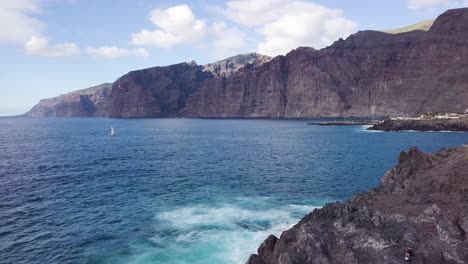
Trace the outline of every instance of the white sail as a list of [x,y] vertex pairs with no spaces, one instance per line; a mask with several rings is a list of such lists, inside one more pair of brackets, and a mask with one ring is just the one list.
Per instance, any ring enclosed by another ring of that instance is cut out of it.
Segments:
[[116,134],[115,129],[114,131],[113,127],[111,127],[110,135],[113,136],[117,135]]

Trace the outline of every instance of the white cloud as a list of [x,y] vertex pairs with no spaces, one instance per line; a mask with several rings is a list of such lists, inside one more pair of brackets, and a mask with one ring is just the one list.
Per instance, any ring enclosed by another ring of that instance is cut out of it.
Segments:
[[100,47],[96,48],[92,47],[89,47],[86,49],[86,53],[94,57],[99,57],[112,59],[113,58],[126,57],[131,56],[144,57],[148,57],[149,55],[148,51],[147,50],[142,48],[132,49],[131,50],[117,47],[115,46],[107,46],[105,47]]
[[43,37],[39,37],[33,36],[24,44],[24,49],[28,55],[38,55],[48,57],[72,57],[80,55],[80,48],[74,43],[65,43],[61,44],[49,45],[47,38]]
[[468,5],[468,0],[463,1],[457,0],[409,0],[407,1],[408,5],[408,9],[431,9],[439,7],[446,8],[451,8],[462,7]]
[[76,56],[80,54],[80,50],[75,43],[66,43],[51,45],[49,45],[48,38],[44,36],[43,31],[45,30],[46,24],[33,16],[41,13],[40,4],[45,0],[17,0],[13,1],[7,0],[0,0],[0,22],[2,25],[0,28],[0,44],[5,43],[19,45],[23,45],[25,52],[29,55],[37,55],[49,57],[63,57]]
[[300,0],[295,0],[291,1],[285,0],[233,0],[226,3],[227,7],[224,13],[231,19],[241,25],[253,28],[263,36],[263,40],[258,44],[257,49],[259,53],[273,56],[286,53],[295,48],[302,46],[310,46],[316,48],[321,48],[331,44],[331,43],[339,38],[344,38],[355,32],[357,27],[356,23],[344,17],[340,10],[332,9],[316,4]]
[[168,48],[172,47],[178,44],[195,42],[204,36],[206,32],[206,26],[204,21],[196,18],[189,6],[185,5],[179,5],[164,9],[155,9],[150,12],[150,21],[158,28],[152,31],[144,29],[137,33],[132,33],[132,43],[136,45],[161,47]]
[[0,0],[0,22],[2,26],[0,28],[0,43],[24,44],[31,36],[40,35],[45,25],[39,20],[33,17],[34,14],[40,13],[39,4],[40,0]]
[[226,3],[227,7],[224,13],[230,18],[236,22],[242,25],[253,26],[260,26],[275,20],[279,17],[284,13],[284,9],[288,7],[288,2],[283,0],[233,0]]
[[408,8],[413,9],[419,9],[428,8],[449,3],[451,1],[443,0],[408,0]]
[[215,55],[216,59],[221,59],[227,56],[232,56],[235,52],[239,51],[246,46],[245,38],[245,34],[239,28],[235,27],[230,27],[226,25],[226,23],[217,21],[213,23],[211,27],[211,32],[213,33],[214,39],[211,45],[214,47]]
[[[0,22],[2,26],[0,28],[0,44],[11,44],[23,46],[25,53],[31,55],[49,57],[75,57],[80,55],[81,51],[77,44],[71,42],[55,44],[49,44],[49,40],[44,32],[47,24],[35,17],[41,13],[41,4],[47,0],[0,0]],[[116,47],[102,47],[100,48],[89,48],[85,50],[87,54],[98,57],[115,58],[125,56],[140,56],[144,57],[148,56],[148,52],[144,49],[140,49],[128,50]]]

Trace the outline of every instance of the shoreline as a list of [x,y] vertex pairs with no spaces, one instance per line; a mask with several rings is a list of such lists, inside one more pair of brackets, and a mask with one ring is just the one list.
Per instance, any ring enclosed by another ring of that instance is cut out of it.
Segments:
[[386,120],[383,122],[375,124],[367,129],[368,130],[393,131],[416,131],[427,132],[431,131],[436,132],[468,132],[468,118],[459,118],[457,119],[441,119],[419,120]]
[[377,124],[377,121],[371,122],[370,120],[369,122],[363,121],[347,121],[341,122],[337,121],[339,122],[329,122],[311,123],[306,124],[309,125],[328,126],[371,126]]

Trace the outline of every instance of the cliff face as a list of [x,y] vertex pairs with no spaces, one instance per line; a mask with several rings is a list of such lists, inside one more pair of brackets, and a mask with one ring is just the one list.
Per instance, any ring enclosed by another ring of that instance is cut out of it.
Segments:
[[415,148],[400,154],[398,165],[385,174],[379,187],[366,193],[359,194],[346,203],[334,203],[313,211],[292,228],[282,233],[279,239],[272,235],[258,248],[258,253],[250,257],[247,264],[340,263],[404,263],[405,247],[413,248],[412,263],[468,263],[468,243],[467,239],[468,223],[468,145],[457,148],[445,150],[435,154],[425,154]]
[[210,80],[195,94],[191,96],[187,106],[180,114],[184,116],[219,117],[301,117],[330,116],[337,115],[343,111],[344,106],[339,93],[330,87],[334,86],[333,81],[326,72],[322,71],[317,63],[318,52],[311,48],[301,48],[290,53],[286,56],[278,56],[268,63],[258,66],[249,66],[245,67],[235,74],[228,78],[215,78]]
[[427,32],[415,31],[396,35],[373,31],[358,32],[347,39],[337,41],[330,47],[318,51],[311,48],[300,48],[291,52],[285,56],[279,56],[269,62],[256,67],[248,66],[228,77],[216,77],[208,80],[194,93],[189,97],[186,107],[179,112],[177,116],[200,117],[306,117],[329,116],[390,116],[406,114],[414,115],[428,111],[458,112],[465,109],[468,101],[468,32],[468,9],[460,9],[447,11],[435,21],[433,28]]
[[185,108],[188,97],[205,85],[205,81],[216,77],[232,75],[247,65],[257,66],[269,61],[270,57],[252,53],[239,55],[207,65],[200,66],[195,63],[182,63],[164,67],[156,67],[130,72],[122,76],[112,84],[104,84],[48,99],[42,100],[24,115],[36,117],[122,117],[126,118],[135,117],[167,117],[180,116],[179,112]]
[[339,40],[329,47],[318,51],[311,48],[299,48],[284,56],[280,56],[259,67],[247,67],[228,78],[217,78],[209,81],[196,93],[192,95],[186,108],[181,114],[185,116],[221,117],[304,117],[327,116],[393,116],[406,114],[415,115],[427,111],[438,109],[445,112],[458,112],[464,110],[468,101],[468,17],[468,9],[449,10],[439,17],[428,32],[416,31],[399,34],[390,34],[374,31],[365,31],[356,33],[345,40]]
[[203,72],[202,67],[192,64],[182,63],[166,67],[157,67],[131,72],[119,78],[113,85],[111,93],[108,100],[108,107],[105,115],[112,117],[168,117],[176,115],[179,111],[185,107],[188,96],[198,90],[205,80],[213,78],[213,74],[209,72]]
[[24,115],[34,117],[88,117],[105,115],[108,98],[111,90],[112,84],[108,83],[106,83],[99,85],[52,98],[42,100]]
[[258,55],[245,55],[202,66],[194,64],[179,64],[166,67],[159,67],[133,72],[123,76],[115,82],[105,111],[97,112],[96,116],[135,117],[264,117],[289,118],[302,117],[417,115],[424,112],[459,112],[466,109],[468,100],[468,8],[450,10],[439,16],[427,32],[419,30],[397,34],[390,34],[374,31],[363,31],[352,35],[345,40],[340,39],[330,46],[321,50],[310,48],[299,48],[284,56],[279,56],[272,59]]

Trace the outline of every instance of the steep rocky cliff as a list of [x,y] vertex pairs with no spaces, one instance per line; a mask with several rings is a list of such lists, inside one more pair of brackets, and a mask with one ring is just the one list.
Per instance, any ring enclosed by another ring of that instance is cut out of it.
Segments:
[[468,102],[468,9],[448,10],[436,20],[429,32],[415,31],[399,34],[390,34],[374,31],[361,31],[322,50],[315,50],[311,48],[299,48],[284,56],[280,56],[256,68],[246,67],[229,78],[217,78],[208,80],[203,87],[189,99],[187,106],[181,114],[185,116],[224,117],[304,117],[327,116],[392,116],[405,114],[414,115],[427,111],[459,112],[465,108]]
[[188,96],[195,92],[204,85],[204,81],[210,79],[221,76],[226,77],[235,73],[247,65],[258,66],[269,61],[270,57],[254,53],[248,53],[235,56],[214,63],[198,66],[196,62],[176,64],[164,67],[156,67],[130,72],[117,79],[113,84],[104,84],[70,93],[56,97],[42,100],[24,115],[35,117],[89,117],[93,116],[104,117],[168,117],[175,116],[185,107]]
[[37,117],[88,117],[105,115],[107,100],[111,90],[112,84],[110,83],[105,83],[103,84],[69,93],[55,97],[41,100],[41,101],[25,114],[26,116]]
[[194,64],[179,64],[166,67],[157,67],[129,73],[118,79],[114,84],[105,111],[96,112],[95,116],[132,117],[270,117],[280,118],[349,116],[380,116],[417,115],[424,112],[460,112],[468,107],[468,8],[450,10],[438,17],[427,32],[419,30],[396,34],[373,31],[363,31],[353,34],[345,40],[340,39],[330,46],[320,50],[302,47],[292,51],[285,56],[278,56],[270,60],[257,55],[253,60],[240,57],[202,66]]
[[385,174],[379,187],[366,193],[359,194],[346,203],[334,203],[313,211],[292,228],[282,233],[279,239],[274,236],[268,237],[258,249],[258,254],[252,255],[247,264],[290,264],[309,263],[313,264],[362,263],[404,263],[405,248],[409,247],[413,249],[412,264],[468,263],[468,243],[467,239],[468,223],[468,145],[453,149],[447,149],[435,154],[425,154],[416,148],[400,153],[398,165]]
[[197,91],[204,81],[213,78],[213,73],[202,71],[203,67],[195,64],[182,63],[165,67],[157,67],[131,72],[119,78],[113,85],[108,104],[106,115],[112,117],[168,117],[176,115],[179,111],[185,107],[189,95]]

